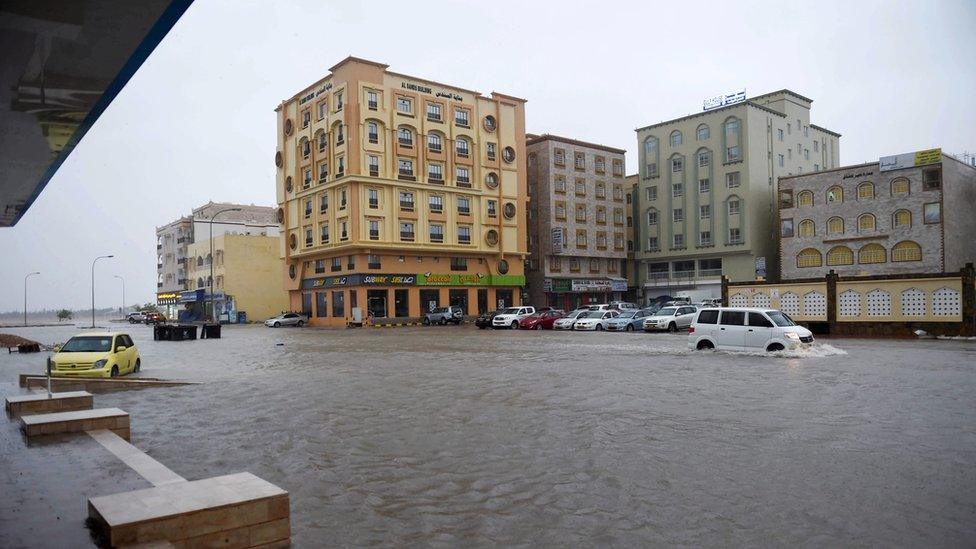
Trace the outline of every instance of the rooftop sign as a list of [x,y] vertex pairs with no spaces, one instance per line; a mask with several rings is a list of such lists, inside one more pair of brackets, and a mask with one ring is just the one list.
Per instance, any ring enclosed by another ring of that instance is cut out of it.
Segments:
[[746,99],[746,89],[740,91],[703,100],[703,111],[706,111],[737,103],[744,102]]
[[883,157],[879,158],[879,171],[883,172],[931,164],[941,161],[942,152],[940,148],[932,149]]

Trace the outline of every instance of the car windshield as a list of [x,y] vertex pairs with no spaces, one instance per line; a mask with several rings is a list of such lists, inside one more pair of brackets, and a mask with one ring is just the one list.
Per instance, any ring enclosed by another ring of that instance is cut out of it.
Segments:
[[601,318],[605,314],[601,311],[589,311],[582,313],[579,317],[580,319],[587,318]]
[[436,308],[431,312],[436,313],[441,313],[446,312],[449,310],[446,308]]
[[499,310],[498,313],[500,315],[511,314],[515,314],[519,311],[518,310],[517,308],[504,308],[506,309]]
[[661,309],[654,314],[657,316],[673,316],[677,309],[673,307],[666,307]]
[[61,352],[108,352],[111,348],[112,336],[85,336],[83,337],[73,337],[61,348]]
[[773,311],[766,313],[776,326],[783,327],[796,325],[794,321],[784,313],[777,311]]
[[625,311],[627,312],[623,312],[616,318],[620,319],[622,319],[633,318],[637,313],[637,311]]

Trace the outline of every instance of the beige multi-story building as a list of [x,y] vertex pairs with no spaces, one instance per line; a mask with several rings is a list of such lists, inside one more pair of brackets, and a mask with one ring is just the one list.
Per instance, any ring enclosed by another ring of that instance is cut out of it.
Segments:
[[209,238],[201,239],[187,247],[187,271],[190,289],[202,290],[201,311],[209,311],[211,279],[213,283],[213,303],[217,320],[236,322],[239,312],[245,313],[247,321],[261,321],[274,316],[288,309],[288,295],[278,282],[281,268],[278,235],[240,234],[226,232],[213,237],[213,255],[211,255],[211,242]]
[[313,324],[339,326],[368,317],[418,317],[433,306],[457,305],[470,314],[521,303],[526,247],[526,207],[524,100],[495,92],[488,96],[470,90],[388,71],[387,65],[350,57],[331,68],[329,74],[280,104],[276,110],[278,120],[277,183],[278,217],[283,225],[281,255],[284,260],[284,283],[293,309],[308,312]]
[[722,274],[738,282],[777,272],[775,212],[776,182],[779,177],[831,169],[839,164],[839,134],[810,123],[811,100],[786,89],[750,98],[741,93],[741,100],[691,115],[637,129],[640,175],[635,241],[639,242],[636,257],[645,302],[664,295],[684,295],[694,299],[719,297]]
[[840,276],[887,275],[958,272],[968,263],[976,262],[976,168],[942,154],[940,148],[881,158],[878,162],[842,167],[810,174],[782,177],[779,181],[780,260],[782,280],[821,278],[832,270]]
[[215,236],[227,233],[278,237],[279,226],[276,220],[276,209],[272,207],[226,203],[210,202],[192,210],[191,215],[182,217],[157,229],[157,304],[166,316],[174,318],[183,308],[183,304],[195,302],[198,298],[194,281],[188,274],[188,246],[202,239],[209,240],[211,232],[211,218],[220,211],[219,217],[213,220],[212,231]]
[[568,311],[583,305],[623,299],[627,290],[625,220],[627,214],[625,201],[624,150],[552,135],[530,135],[527,142],[530,209],[529,258],[527,274],[529,293],[533,304],[557,307]]
[[626,227],[625,236],[626,240],[627,258],[624,264],[623,275],[627,281],[628,291],[625,297],[627,301],[637,301],[637,291],[639,283],[636,266],[635,219],[639,219],[637,207],[639,183],[639,177],[636,173],[625,177]]

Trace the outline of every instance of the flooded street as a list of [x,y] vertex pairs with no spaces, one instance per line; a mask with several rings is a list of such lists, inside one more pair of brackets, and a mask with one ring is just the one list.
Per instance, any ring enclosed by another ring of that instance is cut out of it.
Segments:
[[[204,381],[199,385],[95,395],[96,407],[118,406],[132,414],[132,443],[189,480],[247,470],[291,492],[293,542],[297,547],[383,545],[645,546],[649,545],[960,546],[976,541],[976,341],[833,340],[810,353],[771,357],[687,351],[684,335],[482,331],[470,326],[342,331],[225,326],[222,339],[153,343],[149,326],[128,329],[143,355],[143,376]],[[84,497],[139,487],[139,478],[123,471],[116,490],[104,481],[105,473],[121,467],[91,441],[27,449],[6,424],[0,462],[0,492],[22,494],[29,478],[47,500],[72,504],[60,515],[62,546],[84,542]],[[62,449],[73,452],[81,475],[95,474],[91,460],[105,461],[91,490],[78,494],[79,482],[55,483],[11,473],[26,468],[48,468],[55,478],[70,461],[44,457]],[[0,546],[15,546],[43,532],[42,522],[21,520],[11,499],[0,502]],[[12,393],[18,372],[41,372],[46,355],[1,354],[2,391]],[[79,330],[62,328],[4,329],[48,344],[63,340]]]

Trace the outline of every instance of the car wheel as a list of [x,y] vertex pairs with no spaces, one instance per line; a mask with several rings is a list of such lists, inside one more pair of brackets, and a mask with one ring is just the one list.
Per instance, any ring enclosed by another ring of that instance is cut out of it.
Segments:
[[113,366],[111,370],[110,375],[112,378],[118,377],[119,373],[119,370],[117,366]]
[[298,327],[303,327],[304,323],[304,321],[303,320],[299,320],[297,324]]
[[424,317],[422,323],[423,321],[423,325],[428,326],[430,325],[430,320],[428,317]]
[[671,322],[668,326],[668,332],[674,333],[677,332],[677,325],[673,322]]
[[602,325],[598,324],[596,326],[596,331],[603,331],[603,329]]
[[479,325],[478,328],[482,330],[487,328],[487,326]]
[[707,340],[702,340],[696,346],[697,350],[707,350],[714,349],[714,346],[711,341]]
[[782,351],[784,350],[784,346],[778,343],[773,343],[768,346],[766,350],[768,352],[773,352]]
[[133,372],[139,372],[141,369],[141,359],[137,359],[135,365]]
[[634,331],[634,327],[632,324],[628,324],[626,327],[625,331],[632,332]]
[[277,322],[277,321],[273,323],[273,327],[276,328],[280,327],[280,322]]
[[513,321],[511,325],[511,329],[516,330],[518,329],[519,325],[518,321]]
[[535,330],[542,330],[543,328],[544,327],[540,324],[542,323],[538,323],[532,328]]

